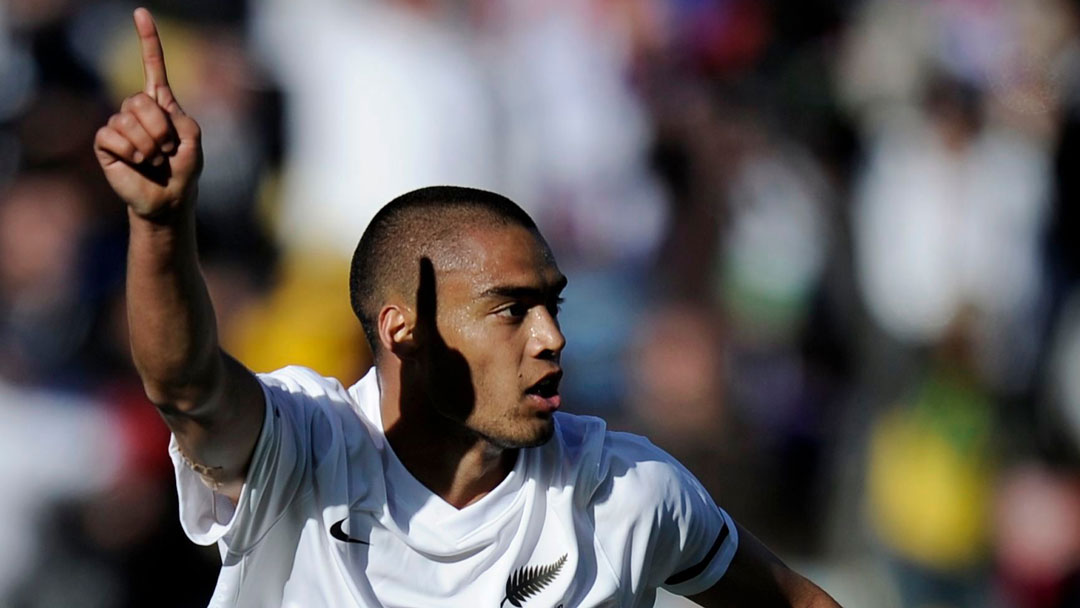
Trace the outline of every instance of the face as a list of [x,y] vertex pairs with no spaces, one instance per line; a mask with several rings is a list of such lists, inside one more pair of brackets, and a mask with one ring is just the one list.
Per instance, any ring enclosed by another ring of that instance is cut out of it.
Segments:
[[[536,234],[517,226],[486,227],[469,233],[460,243],[459,256],[435,269],[438,340],[443,343],[426,376],[437,380],[429,388],[429,396],[439,412],[499,446],[508,448],[541,445],[554,433],[552,416],[559,406],[558,383],[562,373],[559,362],[565,341],[557,320],[560,294],[567,281],[558,269],[547,245]],[[461,390],[445,390],[462,383]]]

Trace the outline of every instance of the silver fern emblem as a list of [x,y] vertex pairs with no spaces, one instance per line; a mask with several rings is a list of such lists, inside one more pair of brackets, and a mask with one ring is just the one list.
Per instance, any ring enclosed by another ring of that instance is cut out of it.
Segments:
[[550,584],[558,574],[567,560],[567,554],[565,554],[552,564],[540,566],[525,566],[513,572],[507,580],[505,591],[506,595],[500,603],[500,608],[508,601],[516,608],[521,608],[522,604],[530,597],[538,593]]

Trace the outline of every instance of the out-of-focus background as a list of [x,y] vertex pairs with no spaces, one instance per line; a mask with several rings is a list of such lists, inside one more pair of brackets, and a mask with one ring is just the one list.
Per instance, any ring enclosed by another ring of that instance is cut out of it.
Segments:
[[[199,210],[202,257],[226,347],[258,372],[297,362],[352,383],[370,359],[347,303],[347,260],[368,219],[385,201],[417,186],[447,183],[495,189],[521,202],[539,222],[569,280],[562,320],[568,339],[564,401],[570,411],[603,415],[613,427],[645,433],[688,465],[729,512],[848,607],[1080,607],[1080,2],[1065,0],[335,0],[153,1],[177,98],[204,128],[206,161]],[[128,3],[97,0],[3,0],[0,4],[0,607],[192,607],[205,605],[217,575],[218,554],[182,538],[166,449],[167,431],[145,399],[129,359],[124,314],[125,212],[104,183],[90,150],[94,131],[143,81]]]

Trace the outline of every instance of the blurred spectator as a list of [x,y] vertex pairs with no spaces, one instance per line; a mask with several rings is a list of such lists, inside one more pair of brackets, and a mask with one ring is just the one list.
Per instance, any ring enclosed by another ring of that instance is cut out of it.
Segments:
[[88,230],[89,201],[79,182],[67,175],[53,173],[21,176],[0,195],[0,337],[0,375],[23,383],[62,384],[75,366],[75,358],[89,333],[93,312],[87,308],[80,282],[78,253]]
[[346,380],[359,378],[371,359],[343,292],[344,270],[361,233],[376,210],[396,195],[420,186],[441,183],[498,188],[498,157],[495,146],[495,111],[464,31],[420,3],[322,1],[310,6],[276,0],[254,4],[252,24],[255,46],[277,80],[284,86],[286,107],[284,164],[274,229],[286,252],[285,272],[275,294],[241,336],[241,353],[274,367],[299,361]]
[[482,3],[488,8],[476,25],[484,60],[503,120],[497,138],[499,159],[491,158],[507,194],[522,203],[549,236],[563,266],[604,272],[615,266],[635,272],[632,266],[650,262],[665,222],[666,201],[646,163],[652,132],[639,92],[631,86],[632,37],[624,24],[631,3],[599,3],[583,0],[538,4],[508,1]]
[[288,108],[285,167],[279,235],[289,248],[348,259],[373,213],[393,197],[422,185],[450,183],[492,188],[499,188],[494,107],[464,30],[455,24],[439,18],[439,13],[406,3],[324,0],[304,6],[290,1],[270,0],[252,5],[256,47],[285,88]]
[[839,92],[860,119],[868,134],[914,112],[940,73],[966,86],[986,92],[998,118],[1044,137],[1050,133],[1058,93],[1056,59],[1075,32],[1075,20],[1070,2],[1063,0],[1041,0],[1037,2],[1016,2],[999,0],[867,0],[855,9],[838,69]]
[[992,450],[996,410],[973,368],[970,328],[962,317],[948,328],[924,377],[917,380],[906,400],[889,409],[877,420],[870,438],[867,497],[871,520],[893,562],[905,607],[936,606],[970,607],[986,605],[988,599],[987,554],[990,537],[990,501],[996,460]]
[[996,553],[1000,587],[1007,602],[1019,608],[1049,608],[1080,605],[1080,482],[1075,475],[1054,471],[1034,463],[1027,463],[1016,467],[1005,474],[995,501]]
[[1034,325],[1044,287],[1039,252],[1049,203],[1049,156],[1046,148],[1016,132],[986,122],[981,114],[979,92],[956,81],[942,80],[931,90],[923,112],[877,131],[857,191],[853,215],[858,283],[873,318],[893,339],[912,346],[938,342],[963,309],[973,309],[974,360],[983,381],[998,389],[1019,390],[1030,380],[1041,335]]

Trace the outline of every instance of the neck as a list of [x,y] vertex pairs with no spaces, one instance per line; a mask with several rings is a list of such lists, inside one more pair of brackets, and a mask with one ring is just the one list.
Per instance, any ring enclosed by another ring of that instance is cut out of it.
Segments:
[[402,383],[400,365],[388,364],[377,370],[381,396],[380,407],[384,434],[398,458],[412,475],[426,487],[445,501],[459,509],[477,501],[497,486],[512,471],[517,455],[517,450],[502,448],[439,413],[423,391],[403,391],[401,386],[420,386],[415,382]]

